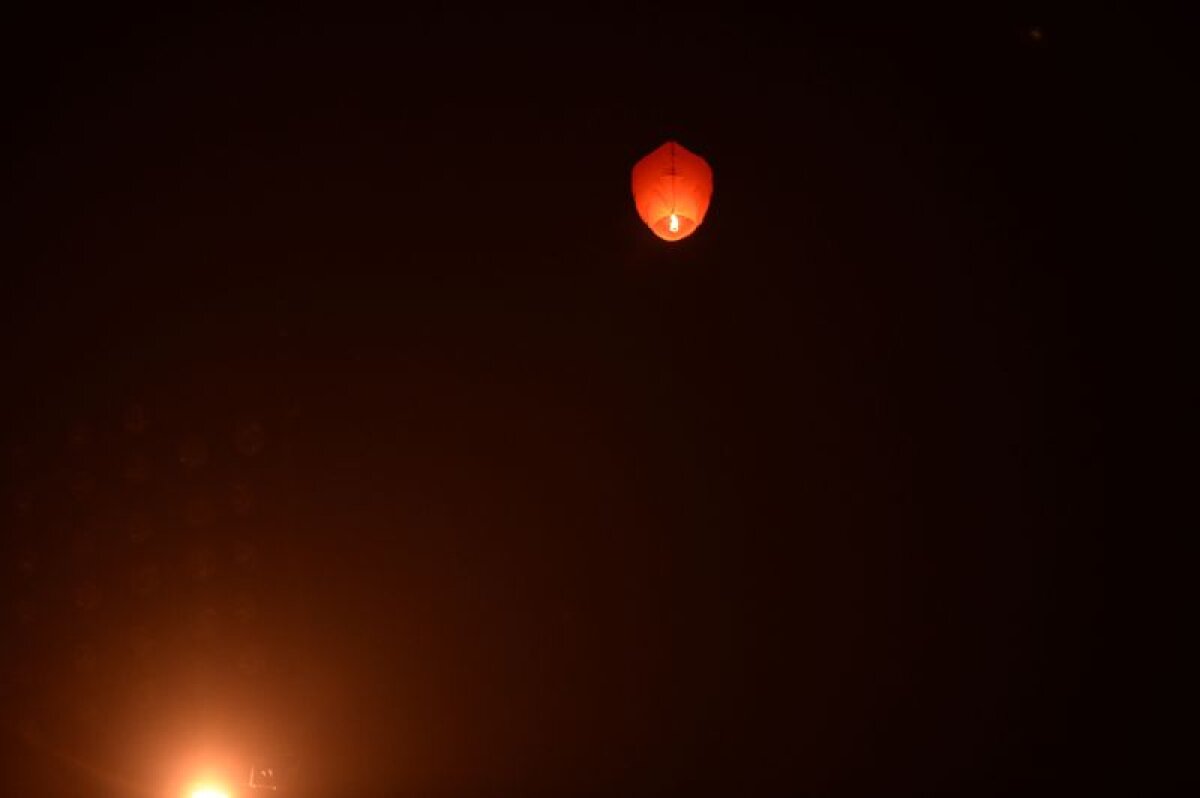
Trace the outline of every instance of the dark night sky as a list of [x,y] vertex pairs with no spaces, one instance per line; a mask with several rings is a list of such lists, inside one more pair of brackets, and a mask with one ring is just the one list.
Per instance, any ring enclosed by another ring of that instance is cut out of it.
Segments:
[[[1126,152],[1145,136],[1156,94],[1137,82],[1169,63],[1144,21],[1004,15],[861,28],[746,12],[690,15],[612,10],[600,17],[428,11],[377,19],[231,14],[12,18],[4,27],[6,81],[3,500],[3,793],[161,796],[192,764],[295,760],[300,795],[514,796],[1059,794],[1167,778],[1166,749],[1144,754],[1153,709],[1147,628],[1124,595],[1139,578],[1106,526],[1114,511],[1110,366],[1130,352],[1112,318],[1131,235],[1107,221],[1139,167]],[[717,186],[708,221],[691,239],[667,246],[639,223],[628,189],[631,164],[670,136],[708,158]]]

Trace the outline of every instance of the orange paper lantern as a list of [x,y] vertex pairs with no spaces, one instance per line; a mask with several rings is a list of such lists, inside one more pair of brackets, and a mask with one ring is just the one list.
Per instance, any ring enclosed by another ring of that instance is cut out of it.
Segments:
[[667,241],[677,241],[688,236],[702,223],[710,202],[713,188],[712,170],[704,159],[673,141],[669,141],[638,161],[632,172],[632,189],[639,216],[656,235]]

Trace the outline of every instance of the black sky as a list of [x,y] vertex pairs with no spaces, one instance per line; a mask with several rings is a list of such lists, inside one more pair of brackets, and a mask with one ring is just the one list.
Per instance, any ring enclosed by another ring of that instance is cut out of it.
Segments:
[[[1110,467],[1113,358],[1128,357],[1113,303],[1126,292],[1130,234],[1108,221],[1139,168],[1129,149],[1154,125],[1139,80],[1167,63],[1145,21],[1007,14],[859,27],[762,13],[568,12],[549,16],[427,10],[371,19],[253,13],[57,19],[46,12],[14,17],[6,27],[6,201],[3,725],[5,794],[159,794],[187,758],[295,760],[302,795],[1008,795],[1144,785],[1167,752],[1144,753],[1152,700],[1141,686],[1147,629],[1124,595],[1144,578],[1106,528],[1119,497]],[[628,188],[632,163],[671,137],[710,161],[717,185],[709,218],[690,240],[666,246],[639,223]]]

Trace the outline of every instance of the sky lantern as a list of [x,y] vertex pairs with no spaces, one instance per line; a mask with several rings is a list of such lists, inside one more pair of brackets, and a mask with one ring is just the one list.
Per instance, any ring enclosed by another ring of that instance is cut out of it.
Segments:
[[668,141],[638,161],[632,172],[632,189],[639,216],[656,235],[667,241],[677,241],[690,235],[702,222],[709,205],[713,188],[712,170],[705,160],[676,142]]

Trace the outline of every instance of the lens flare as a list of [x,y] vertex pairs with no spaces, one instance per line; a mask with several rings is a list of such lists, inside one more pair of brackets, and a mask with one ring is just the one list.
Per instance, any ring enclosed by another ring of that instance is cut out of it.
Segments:
[[229,793],[225,790],[215,786],[207,785],[201,785],[192,789],[189,794],[191,798],[230,798]]

